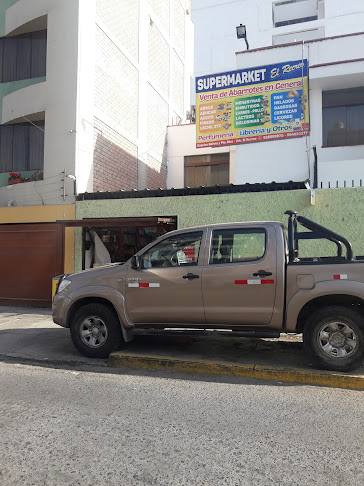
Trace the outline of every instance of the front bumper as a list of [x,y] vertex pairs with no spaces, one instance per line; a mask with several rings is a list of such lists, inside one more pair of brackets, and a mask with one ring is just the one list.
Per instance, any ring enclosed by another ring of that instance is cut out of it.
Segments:
[[69,308],[71,304],[71,299],[66,295],[61,292],[56,294],[53,299],[52,306],[52,314],[53,322],[63,327],[69,327],[67,321],[67,317]]

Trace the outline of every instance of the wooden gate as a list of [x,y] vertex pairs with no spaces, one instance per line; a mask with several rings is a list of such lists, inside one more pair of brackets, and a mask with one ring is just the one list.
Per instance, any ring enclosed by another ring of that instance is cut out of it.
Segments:
[[0,225],[0,267],[1,271],[0,288],[0,305],[51,307],[52,277],[63,273],[63,267],[64,245],[62,229],[61,225],[52,223],[41,223],[37,224],[14,224]]

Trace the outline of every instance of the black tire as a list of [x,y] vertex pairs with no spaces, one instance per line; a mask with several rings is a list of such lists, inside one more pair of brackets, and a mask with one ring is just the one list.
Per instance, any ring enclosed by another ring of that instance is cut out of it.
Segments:
[[76,348],[84,355],[91,358],[107,358],[109,354],[117,349],[124,343],[120,323],[114,310],[106,305],[98,303],[92,303],[81,307],[75,314],[70,325],[71,338]]
[[305,351],[309,354],[314,365],[320,368],[338,371],[351,371],[361,366],[364,356],[364,318],[360,313],[350,308],[339,306],[327,306],[317,311],[307,320],[303,330],[303,338]]

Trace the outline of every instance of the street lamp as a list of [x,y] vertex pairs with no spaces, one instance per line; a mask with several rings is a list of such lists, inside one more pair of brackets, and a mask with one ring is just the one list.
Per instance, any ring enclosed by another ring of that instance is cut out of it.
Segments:
[[247,49],[248,50],[249,50],[249,46],[246,34],[246,26],[241,24],[240,25],[236,27],[237,38],[239,39],[244,38],[246,43]]

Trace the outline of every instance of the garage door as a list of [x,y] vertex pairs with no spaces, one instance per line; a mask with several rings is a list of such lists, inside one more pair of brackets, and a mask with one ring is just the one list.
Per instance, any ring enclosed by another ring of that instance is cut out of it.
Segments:
[[57,224],[45,223],[41,224],[22,224],[0,225],[0,266],[1,270],[0,289],[0,305],[36,306],[47,307],[51,305],[51,283],[52,277],[63,273],[63,239],[61,226]]

